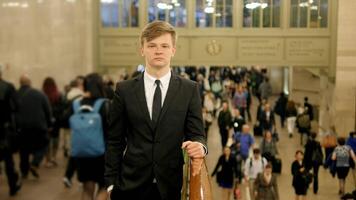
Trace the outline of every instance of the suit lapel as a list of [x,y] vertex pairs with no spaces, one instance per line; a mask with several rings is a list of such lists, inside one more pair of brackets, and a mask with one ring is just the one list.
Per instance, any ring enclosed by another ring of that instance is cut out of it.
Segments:
[[136,87],[134,88],[136,96],[140,106],[140,111],[142,111],[145,119],[152,131],[154,129],[151,118],[150,117],[147,105],[147,103],[145,95],[144,82],[143,73],[137,77],[136,78]]
[[177,76],[172,71],[172,74],[169,85],[168,89],[164,102],[159,118],[158,122],[160,122],[162,118],[163,118],[169,107],[172,103],[172,101],[177,93],[177,91],[179,87],[179,80]]

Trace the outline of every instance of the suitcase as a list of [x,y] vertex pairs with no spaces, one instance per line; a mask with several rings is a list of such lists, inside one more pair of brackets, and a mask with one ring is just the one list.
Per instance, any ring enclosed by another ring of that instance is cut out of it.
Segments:
[[253,132],[255,137],[256,136],[263,136],[263,132],[261,126],[254,125]]
[[273,168],[273,173],[276,173],[281,174],[282,167],[282,163],[281,159],[277,158],[275,158],[272,164],[273,165],[272,170]]

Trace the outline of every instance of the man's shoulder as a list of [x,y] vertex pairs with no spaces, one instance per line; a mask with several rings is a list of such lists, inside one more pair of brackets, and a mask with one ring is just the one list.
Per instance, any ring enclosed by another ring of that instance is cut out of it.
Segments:
[[116,91],[119,90],[133,89],[132,88],[132,87],[138,80],[139,82],[139,78],[137,78],[139,77],[127,80],[121,81],[116,84]]
[[195,81],[193,81],[189,79],[187,79],[183,77],[176,75],[175,74],[174,78],[179,81],[182,85],[182,86],[187,87],[195,88],[197,86],[197,82]]

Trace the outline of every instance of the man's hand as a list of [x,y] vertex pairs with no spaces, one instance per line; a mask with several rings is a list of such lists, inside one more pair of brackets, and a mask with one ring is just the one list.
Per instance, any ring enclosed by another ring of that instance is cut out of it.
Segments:
[[200,172],[203,161],[204,155],[205,157],[204,149],[201,143],[197,142],[187,141],[182,144],[182,149],[186,149],[187,152],[190,158],[191,158],[192,174],[194,176],[198,175]]
[[182,144],[182,149],[186,149],[187,152],[190,158],[203,158],[205,156],[204,153],[204,149],[202,144],[198,142],[187,141]]

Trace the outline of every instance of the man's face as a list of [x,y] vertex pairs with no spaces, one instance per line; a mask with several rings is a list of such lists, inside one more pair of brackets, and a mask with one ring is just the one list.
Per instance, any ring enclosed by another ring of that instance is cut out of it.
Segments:
[[173,45],[172,36],[168,33],[166,33],[148,42],[145,40],[142,48],[141,49],[141,53],[145,58],[146,65],[147,65],[154,68],[160,69],[165,67],[169,67],[171,59],[174,55],[176,50],[175,46]]

